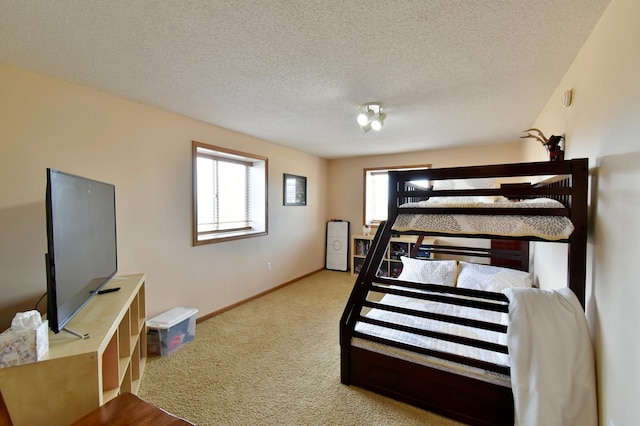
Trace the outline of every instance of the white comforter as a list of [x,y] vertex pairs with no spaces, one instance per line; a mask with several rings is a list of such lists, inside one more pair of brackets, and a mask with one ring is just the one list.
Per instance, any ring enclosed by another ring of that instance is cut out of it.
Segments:
[[487,203],[483,202],[463,203],[453,201],[437,202],[430,200],[421,202],[402,204],[398,216],[393,226],[394,230],[403,232],[412,230],[430,232],[444,232],[452,234],[483,234],[503,236],[533,236],[551,240],[559,240],[568,238],[575,229],[569,218],[562,216],[477,215],[451,214],[402,214],[402,208],[415,207],[447,208],[453,207],[496,208],[560,208],[564,207],[561,203],[555,200],[543,198],[520,201],[510,201],[500,196],[499,201]]
[[513,288],[503,291],[510,301],[507,341],[511,358],[511,378],[515,404],[516,424],[527,426],[597,425],[597,411],[595,373],[592,344],[584,312],[577,298],[570,289],[565,288],[555,291],[532,289]]

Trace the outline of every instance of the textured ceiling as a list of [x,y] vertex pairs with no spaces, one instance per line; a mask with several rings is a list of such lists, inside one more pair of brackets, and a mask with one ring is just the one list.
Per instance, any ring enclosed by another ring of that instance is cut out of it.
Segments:
[[[464,145],[512,142],[535,120],[611,0],[323,0],[240,0],[142,1],[124,0],[30,1],[0,0],[0,61],[92,87],[327,158],[412,151]],[[380,101],[388,115],[381,132],[362,133],[354,120],[359,104]]]

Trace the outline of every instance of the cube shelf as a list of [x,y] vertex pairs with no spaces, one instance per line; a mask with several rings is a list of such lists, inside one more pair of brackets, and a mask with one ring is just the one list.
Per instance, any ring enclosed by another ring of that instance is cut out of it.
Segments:
[[81,339],[68,333],[49,333],[49,350],[39,362],[0,369],[0,385],[14,424],[30,424],[67,425],[72,423],[123,392],[137,393],[147,354],[146,333],[145,274],[139,274],[113,278],[104,288],[120,287],[119,291],[93,297],[85,306],[68,324],[69,329],[89,334],[89,339]]
[[[417,236],[399,236],[397,237],[392,237],[384,257],[378,270],[377,276],[396,278],[402,273],[402,263],[400,258],[404,256],[409,258],[417,243]],[[354,235],[352,238],[352,246],[351,271],[353,275],[359,274],[365,259],[370,249],[374,235]],[[431,259],[433,255],[427,246],[436,244],[438,240],[431,238],[424,238],[414,257],[424,259]]]

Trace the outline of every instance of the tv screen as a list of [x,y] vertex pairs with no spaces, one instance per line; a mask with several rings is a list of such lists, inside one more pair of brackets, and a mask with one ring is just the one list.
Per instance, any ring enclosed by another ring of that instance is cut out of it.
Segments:
[[58,333],[117,271],[116,217],[115,206],[115,189],[113,185],[77,176],[52,169],[47,169],[46,210],[48,252],[46,256],[47,270],[47,317],[51,330]]

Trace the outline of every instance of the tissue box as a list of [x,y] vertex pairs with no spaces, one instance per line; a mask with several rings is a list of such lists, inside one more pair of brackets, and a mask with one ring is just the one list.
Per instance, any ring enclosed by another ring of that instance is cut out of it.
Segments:
[[36,329],[22,329],[18,330],[8,329],[0,335],[0,368],[8,367],[35,362],[39,360],[45,355],[49,348],[48,331],[48,321],[44,320]]
[[188,342],[192,341],[195,337],[196,326],[195,321],[198,309],[192,308],[176,307],[147,321],[147,350],[148,354],[164,356],[171,354]]

